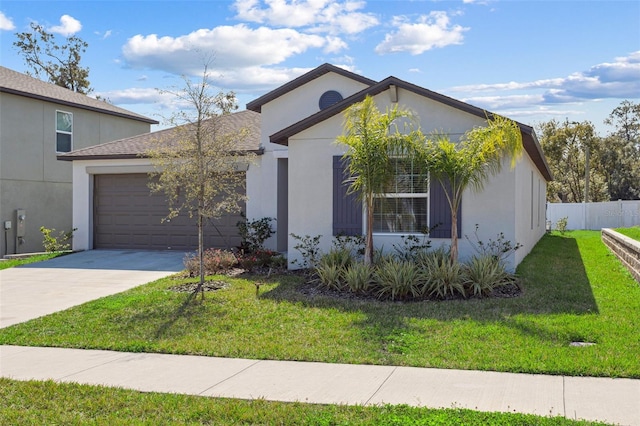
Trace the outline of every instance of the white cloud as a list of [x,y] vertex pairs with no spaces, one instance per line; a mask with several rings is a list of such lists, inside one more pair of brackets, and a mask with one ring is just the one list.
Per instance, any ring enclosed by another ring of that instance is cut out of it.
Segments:
[[15,26],[11,18],[7,17],[3,12],[0,12],[0,30],[9,31],[14,30]]
[[462,98],[463,101],[476,106],[489,110],[495,110],[501,108],[515,108],[528,107],[533,105],[537,105],[544,102],[544,96],[539,94],[535,94],[533,95],[519,95],[497,96],[485,96]]
[[[501,92],[527,90],[539,90],[537,102],[533,96],[528,98],[529,104],[559,104],[581,102],[586,100],[607,99],[640,99],[640,51],[635,51],[624,57],[616,57],[613,62],[602,63],[593,66],[586,71],[574,73],[566,77],[536,80],[529,82],[515,82],[471,85],[454,87],[452,91],[473,94],[479,92]],[[497,107],[505,106],[524,99],[524,95],[495,95],[480,97],[471,97],[467,99],[477,99]]]
[[408,52],[413,55],[418,55],[434,48],[440,48],[454,44],[461,44],[463,41],[463,33],[470,29],[459,25],[452,25],[449,17],[445,11],[434,11],[426,15],[421,15],[417,22],[409,22],[406,17],[395,17],[393,21],[396,31],[386,35],[384,40],[374,48],[377,54],[384,54],[402,52]]
[[94,31],[94,34],[98,36],[103,40],[109,38],[112,34],[112,30],[108,30],[103,33],[102,33],[99,31]]
[[66,37],[70,36],[80,31],[82,28],[81,22],[77,20],[69,15],[64,14],[60,19],[60,25],[50,27],[49,31],[60,34]]
[[304,34],[292,29],[271,29],[264,27],[252,29],[242,24],[232,26],[222,26],[211,29],[200,29],[189,34],[177,37],[159,37],[155,34],[147,35],[137,35],[129,39],[123,48],[123,55],[128,65],[135,68],[149,68],[162,70],[174,73],[195,75],[202,71],[203,56],[214,55],[214,68],[225,71],[278,64],[295,55],[300,54],[311,48],[321,48],[326,46],[328,41],[321,36]]
[[326,39],[326,45],[324,49],[324,53],[338,53],[347,48],[347,43],[339,37],[327,36]]
[[322,32],[332,34],[354,34],[359,33],[379,23],[374,14],[358,12],[366,6],[364,1],[347,0],[342,2],[330,0],[236,0],[233,7],[237,10],[236,19],[279,27],[294,28],[305,28],[310,32]]

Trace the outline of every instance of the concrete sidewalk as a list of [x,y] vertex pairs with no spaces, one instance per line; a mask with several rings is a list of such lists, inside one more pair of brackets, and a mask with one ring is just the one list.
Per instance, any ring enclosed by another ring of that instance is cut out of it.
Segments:
[[267,400],[329,404],[404,404],[437,408],[459,407],[482,411],[527,413],[545,416],[563,416],[573,419],[597,420],[624,425],[640,425],[640,380],[557,376],[403,367],[219,358],[211,357],[32,347],[0,346],[0,376],[20,380],[51,380],[118,387],[147,391],[245,399],[263,398]]

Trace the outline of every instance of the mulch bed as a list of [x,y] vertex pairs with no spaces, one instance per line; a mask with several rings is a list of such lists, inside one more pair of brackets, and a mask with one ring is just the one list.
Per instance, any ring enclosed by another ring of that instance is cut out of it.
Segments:
[[[239,268],[233,268],[223,274],[230,277],[240,277],[244,276],[259,277],[268,277],[272,275],[294,275],[304,277],[304,283],[296,288],[302,294],[308,297],[313,297],[322,296],[346,300],[380,300],[374,293],[367,293],[359,294],[348,291],[341,291],[319,286],[313,275],[307,271],[299,270],[280,270],[274,271],[267,268],[250,270],[250,271]],[[486,298],[511,298],[518,297],[524,292],[518,282],[513,282],[495,288]],[[211,281],[206,281],[203,287],[203,291],[210,292],[228,288],[230,284],[220,280],[215,280]],[[466,299],[462,295],[456,294],[447,297],[443,299],[426,297],[419,299],[401,300],[395,302],[403,303],[430,300],[436,301],[449,300],[462,300]],[[171,287],[168,290],[179,292],[195,292],[199,283],[186,283]],[[469,298],[478,298],[476,295]]]

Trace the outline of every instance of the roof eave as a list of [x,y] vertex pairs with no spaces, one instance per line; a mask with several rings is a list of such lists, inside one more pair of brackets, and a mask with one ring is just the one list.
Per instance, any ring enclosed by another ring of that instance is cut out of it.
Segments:
[[[289,137],[323,121],[341,112],[351,105],[361,101],[368,95],[374,96],[386,90],[392,85],[414,92],[434,100],[484,119],[492,119],[496,114],[469,104],[412,84],[391,76],[380,82],[353,95],[321,111],[271,135],[269,139],[271,143],[287,146]],[[520,129],[523,136],[523,145],[528,154],[547,181],[553,180],[552,174],[532,127],[516,122]]]
[[331,64],[325,63],[279,87],[256,99],[246,104],[246,109],[260,113],[263,105],[283,95],[288,92],[330,72],[333,72],[370,86],[378,83],[375,81]]
[[53,103],[66,106],[97,112],[105,114],[130,119],[151,124],[159,124],[159,121],[151,119],[146,117],[117,112],[98,108],[73,102],[66,101],[59,99],[31,93],[0,86],[0,92],[21,96]]

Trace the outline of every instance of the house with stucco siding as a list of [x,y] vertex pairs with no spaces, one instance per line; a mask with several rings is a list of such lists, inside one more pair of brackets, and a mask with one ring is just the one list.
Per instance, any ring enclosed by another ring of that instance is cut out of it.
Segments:
[[[344,111],[351,105],[371,95],[381,111],[396,104],[413,111],[418,118],[421,132],[446,134],[455,141],[472,128],[485,125],[490,112],[393,77],[376,82],[329,64],[325,64],[247,104],[247,109],[262,113],[261,143],[265,149],[258,166],[247,173],[248,217],[277,217],[277,234],[272,246],[287,253],[290,265],[301,255],[294,247],[298,242],[290,235],[321,235],[320,248],[325,251],[331,247],[333,237],[339,234],[363,234],[364,218],[361,202],[346,194],[341,158],[347,148],[336,143],[337,137],[343,133]],[[501,233],[509,240],[523,245],[507,262],[510,269],[514,268],[529,252],[545,232],[545,196],[547,183],[552,177],[534,130],[529,126],[519,123],[525,152],[513,169],[508,165],[478,193],[469,190],[464,193],[459,219],[460,255],[463,259],[473,254],[473,248],[463,236],[473,234],[478,224],[478,237],[486,242]],[[434,247],[450,242],[450,211],[441,186],[433,180],[428,187],[390,194],[386,198],[394,202],[380,202],[386,208],[374,218],[374,241],[377,247],[387,251],[400,242],[403,235],[419,234],[419,230],[436,226],[428,237]],[[412,217],[405,224],[397,218]]]
[[[336,143],[337,137],[343,133],[344,110],[371,95],[381,111],[396,104],[415,113],[423,133],[440,132],[455,140],[474,127],[486,125],[490,112],[393,77],[378,82],[329,64],[324,64],[247,104],[246,110],[227,117],[235,126],[246,126],[252,134],[250,142],[239,147],[257,153],[257,160],[246,169],[246,216],[251,219],[274,218],[275,235],[267,241],[268,248],[287,253],[291,268],[301,255],[294,247],[298,242],[292,235],[320,236],[320,248],[325,251],[331,248],[333,237],[339,234],[363,235],[365,218],[361,203],[346,191],[343,157],[346,148]],[[523,245],[507,260],[509,269],[514,268],[529,252],[545,232],[545,197],[547,183],[552,177],[534,130],[529,126],[518,122],[525,151],[513,169],[507,164],[501,173],[490,180],[482,192],[465,191],[459,216],[460,255],[463,259],[473,254],[473,248],[463,236],[473,234],[478,224],[478,237],[483,240],[494,239],[502,232],[507,240]],[[147,172],[151,166],[140,146],[134,147],[142,138],[136,137],[59,156],[65,160],[72,160],[74,165],[74,223],[81,238],[74,239],[74,249],[96,248],[95,222],[100,220],[97,208],[108,210],[115,201],[104,200],[104,205],[87,210],[86,206],[101,198],[96,196],[96,182],[103,180],[100,174],[121,175]],[[427,237],[434,247],[450,243],[450,211],[440,184],[432,181],[429,185],[399,189],[380,198],[378,205],[383,207],[374,218],[374,242],[379,249],[390,250],[407,234],[421,235],[424,228],[434,228]],[[135,241],[163,241],[155,248],[174,249],[161,235],[149,234],[147,239],[136,236]],[[137,195],[127,194],[129,205],[140,205],[139,198],[149,194],[143,191]],[[135,215],[131,208],[125,208],[131,221]],[[108,146],[119,148],[109,153]]]

